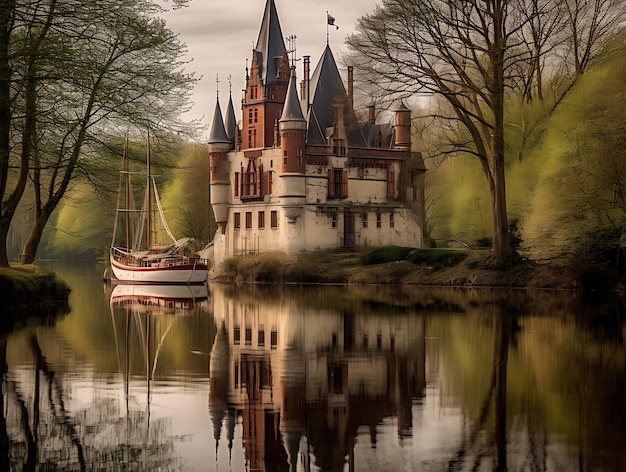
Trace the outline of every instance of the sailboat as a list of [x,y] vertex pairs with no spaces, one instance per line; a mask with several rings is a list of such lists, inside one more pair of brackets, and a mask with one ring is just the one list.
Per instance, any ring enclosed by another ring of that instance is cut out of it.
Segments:
[[[113,274],[119,282],[146,283],[189,284],[205,283],[208,275],[208,267],[205,259],[185,253],[186,246],[193,240],[189,238],[176,239],[171,232],[165,219],[154,178],[151,173],[150,164],[150,141],[148,132],[146,164],[147,168],[146,175],[145,201],[142,209],[136,210],[132,203],[131,174],[128,167],[127,144],[124,153],[124,168],[120,175],[120,187],[110,254],[110,263]],[[116,246],[116,238],[118,219],[122,213],[125,217],[125,244]],[[162,228],[170,240],[165,244],[158,244],[154,241],[156,220],[160,221]],[[154,210],[158,210],[158,218],[154,218]],[[121,207],[122,195],[126,203]]]

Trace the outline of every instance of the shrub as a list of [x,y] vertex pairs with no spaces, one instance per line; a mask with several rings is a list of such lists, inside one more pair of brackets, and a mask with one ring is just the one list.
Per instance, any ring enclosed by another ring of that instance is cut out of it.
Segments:
[[360,264],[369,265],[405,260],[407,256],[415,248],[394,246],[382,246],[360,255],[359,260]]
[[491,248],[492,246],[492,239],[488,237],[484,237],[476,240],[476,247],[479,248]]
[[425,264],[431,266],[438,266],[451,267],[456,265],[462,261],[467,257],[468,253],[464,250],[452,249],[415,249],[407,255],[406,260],[415,264]]

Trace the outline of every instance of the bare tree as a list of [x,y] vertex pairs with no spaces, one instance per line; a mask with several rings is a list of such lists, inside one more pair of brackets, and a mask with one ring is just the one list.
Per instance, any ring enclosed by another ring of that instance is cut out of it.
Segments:
[[450,121],[453,127],[463,130],[466,137],[453,143],[453,150],[469,153],[477,157],[487,181],[491,199],[494,251],[499,257],[508,257],[513,251],[508,231],[504,166],[504,110],[505,90],[510,81],[509,74],[524,53],[520,48],[521,18],[513,12],[514,2],[502,0],[441,1],[437,0],[388,0],[372,14],[364,17],[357,23],[357,33],[348,39],[349,46],[361,56],[367,58],[360,66],[373,69],[384,79],[378,83],[386,91],[406,96],[420,93],[435,95],[445,100],[450,114],[440,117]]
[[[553,73],[559,72],[564,75],[563,65],[572,62],[576,73],[581,73],[594,56],[598,46],[618,22],[622,11],[616,9],[622,0],[565,0],[554,2],[539,0],[385,0],[375,11],[359,20],[356,33],[347,40],[358,66],[368,71],[365,77],[379,77],[376,83],[382,92],[399,96],[428,95],[437,98],[438,108],[433,114],[448,131],[449,143],[441,155],[468,153],[477,158],[485,175],[491,199],[494,254],[505,257],[515,252],[509,236],[506,200],[505,169],[504,105],[509,93],[517,93],[521,90],[529,101],[534,95],[541,100],[547,60],[554,60]],[[524,123],[519,127],[526,138],[531,131]],[[567,92],[562,87],[560,96]]]

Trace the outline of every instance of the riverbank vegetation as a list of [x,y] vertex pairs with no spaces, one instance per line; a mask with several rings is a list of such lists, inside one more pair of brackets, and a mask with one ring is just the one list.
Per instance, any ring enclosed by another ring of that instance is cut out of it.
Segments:
[[263,253],[258,255],[230,258],[212,271],[212,279],[219,282],[239,283],[350,284],[411,285],[433,286],[561,289],[606,290],[620,290],[626,287],[623,271],[610,260],[596,260],[587,265],[582,261],[576,264],[540,264],[519,258],[503,261],[488,250],[446,249],[420,249],[389,246],[354,252],[308,252],[291,257],[279,252]]
[[56,315],[59,311],[63,312],[68,310],[69,286],[54,273],[34,264],[23,265],[19,264],[6,268],[0,268],[0,299],[2,303],[0,314],[0,332],[8,332],[18,323],[23,323],[31,317],[45,317],[49,315]]

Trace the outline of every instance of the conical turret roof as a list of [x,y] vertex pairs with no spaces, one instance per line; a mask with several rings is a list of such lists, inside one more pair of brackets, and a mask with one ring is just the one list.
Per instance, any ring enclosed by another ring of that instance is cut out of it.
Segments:
[[280,68],[281,61],[286,50],[278,16],[274,0],[267,0],[263,18],[255,51],[257,55],[257,61],[260,68],[260,77],[265,84],[277,78]]
[[225,130],[228,138],[232,142],[235,138],[235,133],[237,125],[236,120],[234,108],[232,100],[232,96],[233,95],[229,94],[229,101],[227,107],[226,115],[225,120]]
[[296,80],[295,67],[292,67],[291,75],[286,98],[281,117],[279,121],[284,122],[294,121],[305,122],[305,120],[300,103],[296,86]]
[[226,132],[222,115],[221,108],[219,103],[219,99],[216,100],[216,105],[212,123],[210,135],[208,140],[209,144],[225,143],[229,143],[230,141]]

